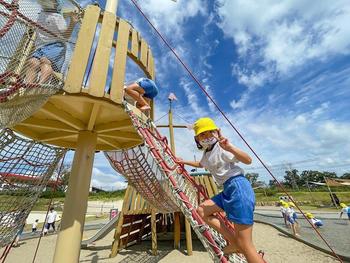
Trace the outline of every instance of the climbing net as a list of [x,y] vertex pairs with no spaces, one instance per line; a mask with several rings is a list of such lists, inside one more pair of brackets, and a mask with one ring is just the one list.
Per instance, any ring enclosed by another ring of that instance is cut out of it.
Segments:
[[79,20],[83,12],[74,2],[68,1],[55,1],[43,0],[0,0],[0,123],[0,128],[10,127],[19,122],[29,117],[45,103],[49,97],[58,92],[63,86],[64,78],[73,49],[79,28]]
[[0,248],[11,243],[19,231],[23,228],[26,219],[41,193],[48,185],[52,185],[54,181],[50,181],[56,167],[65,152],[65,150],[22,138],[13,133],[10,129],[5,129],[0,132]]
[[[105,154],[113,167],[119,172],[127,178],[129,183],[133,185],[140,194],[155,207],[165,209],[162,207],[166,205],[167,211],[177,211],[179,208],[189,221],[194,230],[214,261],[219,262],[246,262],[245,258],[237,254],[232,254],[228,259],[223,255],[222,250],[227,244],[226,240],[216,231],[207,225],[196,211],[199,203],[204,200],[209,198],[203,188],[189,175],[185,169],[177,164],[176,158],[171,151],[164,136],[162,137],[152,122],[146,122],[134,114],[125,103],[125,108],[131,119],[135,128],[144,140],[144,144],[131,149],[118,152],[109,152]],[[231,223],[222,215],[218,213],[217,218],[233,230]],[[171,203],[176,202],[176,207]]]

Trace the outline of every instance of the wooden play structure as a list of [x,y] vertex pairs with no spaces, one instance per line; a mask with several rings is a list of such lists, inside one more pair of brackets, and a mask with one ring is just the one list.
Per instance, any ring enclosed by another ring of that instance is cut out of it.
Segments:
[[[63,41],[59,32],[52,32],[43,24],[39,24],[18,7],[22,1],[14,1],[10,4],[1,0],[0,2],[7,11],[0,14],[8,20],[0,32],[1,49],[5,49],[6,40],[17,43],[15,50],[9,51],[11,60],[2,69],[0,76],[0,120],[1,128],[10,128],[16,132],[39,143],[75,150],[75,153],[65,200],[60,232],[57,239],[53,262],[75,263],[79,261],[80,250],[95,151],[103,150],[113,168],[128,179],[129,186],[116,230],[111,256],[130,243],[139,241],[145,236],[152,234],[152,252],[156,253],[157,221],[160,226],[165,219],[164,214],[174,213],[174,245],[178,248],[180,239],[180,212],[186,217],[185,227],[186,231],[188,254],[192,252],[191,237],[191,227],[215,261],[224,262],[245,262],[244,258],[236,254],[227,257],[223,255],[222,250],[226,243],[224,238],[206,224],[196,211],[199,203],[218,191],[209,175],[191,177],[177,162],[173,139],[170,147],[165,137],[161,136],[153,122],[153,102],[150,116],[146,115],[125,100],[123,90],[128,57],[136,63],[148,78],[155,79],[154,60],[151,49],[145,40],[128,22],[116,16],[117,0],[109,0],[105,10],[91,4],[84,10],[78,8],[80,20],[74,32],[74,27],[70,28],[69,39],[64,40],[66,44],[74,43],[67,73],[54,69],[49,80],[41,83],[42,71],[38,82],[26,83],[31,68],[28,66],[34,52],[33,41],[42,34]],[[57,1],[44,1],[46,7],[50,4],[51,10],[57,8]],[[232,226],[223,215],[218,215],[219,220],[231,227]],[[11,34],[17,27],[21,34]],[[5,172],[12,173],[10,165]],[[72,22],[74,14],[70,14]]]

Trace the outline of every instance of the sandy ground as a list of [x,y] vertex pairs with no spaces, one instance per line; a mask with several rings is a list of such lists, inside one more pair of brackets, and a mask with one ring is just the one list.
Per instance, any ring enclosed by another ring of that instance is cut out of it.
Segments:
[[[132,246],[128,249],[121,251],[116,258],[110,259],[109,256],[113,235],[112,231],[106,238],[97,242],[92,246],[87,249],[81,251],[80,262],[121,262],[125,263],[130,262],[140,262],[153,263],[157,262],[166,263],[206,263],[212,262],[208,254],[201,245],[199,241],[195,240],[193,244],[194,251],[192,257],[186,256],[185,245],[185,240],[181,244],[182,248],[180,251],[172,249],[172,241],[158,241],[159,256],[152,256],[150,252],[151,246],[150,242],[146,241],[139,245]],[[254,224],[254,241],[258,249],[263,249],[266,253],[265,258],[269,263],[278,262],[303,262],[307,259],[308,262],[338,262],[330,256],[307,246],[282,234],[273,228],[269,226],[261,224]],[[9,263],[28,263],[32,262],[38,239],[33,239],[20,242],[20,247],[12,249],[6,261]],[[35,262],[38,263],[45,263],[52,262],[56,236],[48,236],[43,238]],[[96,230],[84,232],[84,239],[94,234]]]

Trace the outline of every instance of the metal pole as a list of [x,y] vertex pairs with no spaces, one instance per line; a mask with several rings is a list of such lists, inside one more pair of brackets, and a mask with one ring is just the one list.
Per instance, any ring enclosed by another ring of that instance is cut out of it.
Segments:
[[64,204],[64,209],[62,218],[61,229],[58,235],[56,245],[53,262],[56,263],[74,263],[79,262],[80,250],[85,219],[85,215],[87,208],[87,204],[93,164],[97,140],[97,134],[89,131],[81,131],[78,136],[77,147],[74,157],[71,174],[69,180],[68,188]]
[[114,14],[116,14],[117,10],[118,2],[118,0],[107,0],[105,10]]

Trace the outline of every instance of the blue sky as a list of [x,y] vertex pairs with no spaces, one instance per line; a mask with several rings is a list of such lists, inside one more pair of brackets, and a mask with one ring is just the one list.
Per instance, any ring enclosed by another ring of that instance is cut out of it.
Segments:
[[[219,0],[213,1],[191,0],[179,0],[175,3],[169,0],[139,0],[142,9],[189,66],[208,91],[265,162],[269,165],[281,164],[273,170],[280,180],[286,167],[335,171],[340,175],[350,169],[350,113],[349,109],[350,91],[350,6],[346,0],[332,1],[328,0],[314,1],[292,0],[277,1],[273,0]],[[160,87],[160,93],[156,99],[156,119],[165,114],[168,106],[167,97],[170,92],[174,92],[179,99],[175,104],[175,122],[179,124],[192,123],[198,118],[204,116],[211,116],[222,129],[225,136],[229,137],[232,143],[249,152],[240,139],[219,114],[134,7],[129,0],[119,0],[118,16],[130,21],[151,46],[155,58],[157,82]],[[95,161],[93,183],[102,186],[110,185],[118,181],[117,187],[126,186],[122,178],[116,175],[102,155],[98,154]],[[176,130],[176,153],[185,159],[200,158],[201,153],[195,149],[192,132],[188,130]],[[127,71],[127,82],[137,78],[141,75],[130,62]],[[262,180],[269,181],[268,175],[260,168],[254,169],[244,166],[247,171],[259,172]],[[254,157],[253,168],[261,166]],[[84,6],[92,1],[79,1]],[[166,124],[166,118],[157,123]],[[104,1],[99,1],[101,7],[105,5]]]

